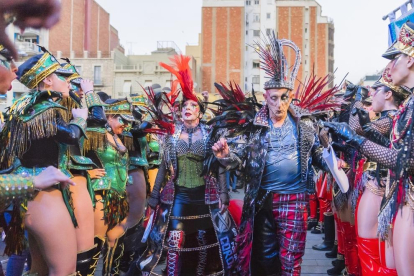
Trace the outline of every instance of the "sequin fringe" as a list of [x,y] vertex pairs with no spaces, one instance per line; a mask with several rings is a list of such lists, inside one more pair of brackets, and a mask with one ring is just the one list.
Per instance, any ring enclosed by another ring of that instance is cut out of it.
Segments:
[[392,225],[393,216],[392,207],[394,204],[395,199],[396,198],[392,197],[387,204],[380,213],[378,217],[378,229],[377,233],[381,240],[386,240],[388,237],[388,233],[391,223]]
[[15,200],[11,216],[11,222],[10,220],[8,231],[4,241],[6,245],[4,252],[4,254],[9,256],[21,254],[23,250],[27,247],[27,242],[24,235],[24,218],[26,211],[20,206],[27,206],[27,201],[24,202],[16,201]]
[[111,190],[104,190],[102,197],[104,201],[104,218],[105,222],[108,226],[108,231],[118,224],[127,216],[129,209],[128,200],[127,202],[126,192],[120,194],[115,191]]
[[84,153],[89,151],[98,149],[102,149],[106,146],[107,142],[107,137],[106,132],[103,133],[95,131],[88,131],[86,132],[88,139],[85,139],[83,147]]

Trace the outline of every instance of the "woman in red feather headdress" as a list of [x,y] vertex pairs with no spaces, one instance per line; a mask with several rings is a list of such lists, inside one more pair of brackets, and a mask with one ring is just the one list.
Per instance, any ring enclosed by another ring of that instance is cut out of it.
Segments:
[[[149,88],[148,97],[153,104],[148,110],[152,117],[154,123],[158,125],[160,134],[164,136],[161,143],[163,156],[153,190],[147,204],[154,210],[152,229],[149,239],[147,249],[144,253],[131,267],[128,275],[135,275],[137,269],[144,273],[152,273],[164,253],[166,258],[166,265],[165,272],[169,275],[208,275],[213,274],[228,275],[230,266],[235,261],[234,250],[234,239],[237,232],[236,226],[227,209],[229,198],[224,175],[217,176],[213,171],[211,146],[210,131],[208,127],[200,121],[205,111],[205,106],[196,96],[193,90],[193,81],[189,65],[190,57],[179,55],[172,57],[173,65],[160,64],[176,77],[173,87],[180,86],[181,90],[173,89],[170,94],[154,93]],[[178,97],[178,92],[182,92],[183,97],[179,105],[178,110],[173,108]],[[177,118],[176,110],[180,112],[181,123]],[[170,113],[164,114],[169,109]]]

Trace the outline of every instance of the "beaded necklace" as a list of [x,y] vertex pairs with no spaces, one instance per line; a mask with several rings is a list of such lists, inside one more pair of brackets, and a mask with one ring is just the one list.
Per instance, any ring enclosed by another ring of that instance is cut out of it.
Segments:
[[188,148],[190,149],[192,145],[192,137],[195,132],[199,129],[200,129],[200,127],[198,124],[196,127],[192,128],[188,128],[184,125],[183,124],[183,128],[182,130],[186,132],[188,135]]

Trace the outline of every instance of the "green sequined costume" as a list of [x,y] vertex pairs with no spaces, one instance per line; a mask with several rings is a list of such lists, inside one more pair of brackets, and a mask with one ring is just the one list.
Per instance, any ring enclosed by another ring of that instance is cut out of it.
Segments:
[[[10,108],[7,121],[1,135],[2,144],[7,146],[2,147],[1,152],[1,163],[3,167],[9,166],[19,160],[21,164],[13,171],[13,174],[20,175],[24,177],[32,177],[39,174],[50,165],[58,168],[70,178],[71,175],[67,168],[68,164],[65,160],[65,155],[68,145],[73,145],[78,143],[80,138],[84,135],[85,120],[78,118],[68,123],[64,119],[63,113],[65,108],[52,100],[60,97],[62,93],[47,91],[34,91],[20,99]],[[27,204],[27,200],[21,201],[14,201],[14,208],[11,229],[6,240],[7,246],[5,252],[7,254],[15,254],[20,252],[24,247],[24,232],[22,220]],[[62,192],[63,199],[71,216],[73,224],[76,228],[77,224],[74,214],[69,189],[56,184],[56,188]]]

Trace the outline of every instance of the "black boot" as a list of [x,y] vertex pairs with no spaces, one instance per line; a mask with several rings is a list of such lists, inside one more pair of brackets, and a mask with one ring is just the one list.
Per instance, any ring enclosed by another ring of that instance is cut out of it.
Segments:
[[120,258],[121,260],[124,250],[124,243],[125,231],[115,242],[114,247],[109,247],[107,243],[106,244],[104,248],[104,260],[102,274],[104,276],[119,276],[120,274],[119,268],[120,262]]
[[342,275],[342,272],[345,268],[345,262],[344,257],[342,254],[338,254],[338,256],[336,260],[332,262],[336,262],[333,265],[335,266],[332,268],[327,270],[327,274],[330,275]]
[[309,219],[307,223],[307,229],[308,231],[315,227],[317,227],[318,223],[317,219]]
[[86,275],[94,275],[98,264],[99,259],[102,249],[102,247],[105,241],[105,239],[97,236],[94,237],[95,250],[93,255],[91,265],[90,263],[88,274]]
[[335,237],[335,232],[334,217],[332,213],[325,213],[324,216],[325,236],[325,237],[324,241],[320,244],[311,247],[315,250],[322,251],[331,251],[334,245]]
[[83,252],[78,253],[77,256],[76,271],[82,276],[86,276],[90,275],[89,272],[90,267],[93,261],[93,257],[96,250],[96,245],[95,245],[91,248]]
[[125,246],[124,249],[124,253],[120,262],[120,270],[124,272],[128,271],[129,268],[133,260],[138,258],[145,248],[146,244],[141,243],[142,236],[145,230],[142,226],[142,220],[134,226],[129,228],[126,232],[124,242]]
[[324,233],[324,226],[323,222],[318,222],[318,223],[311,232],[313,234],[320,234]]
[[326,253],[325,254],[326,257],[329,258],[335,258],[337,257],[338,245],[337,240],[335,240],[334,245],[331,251]]

